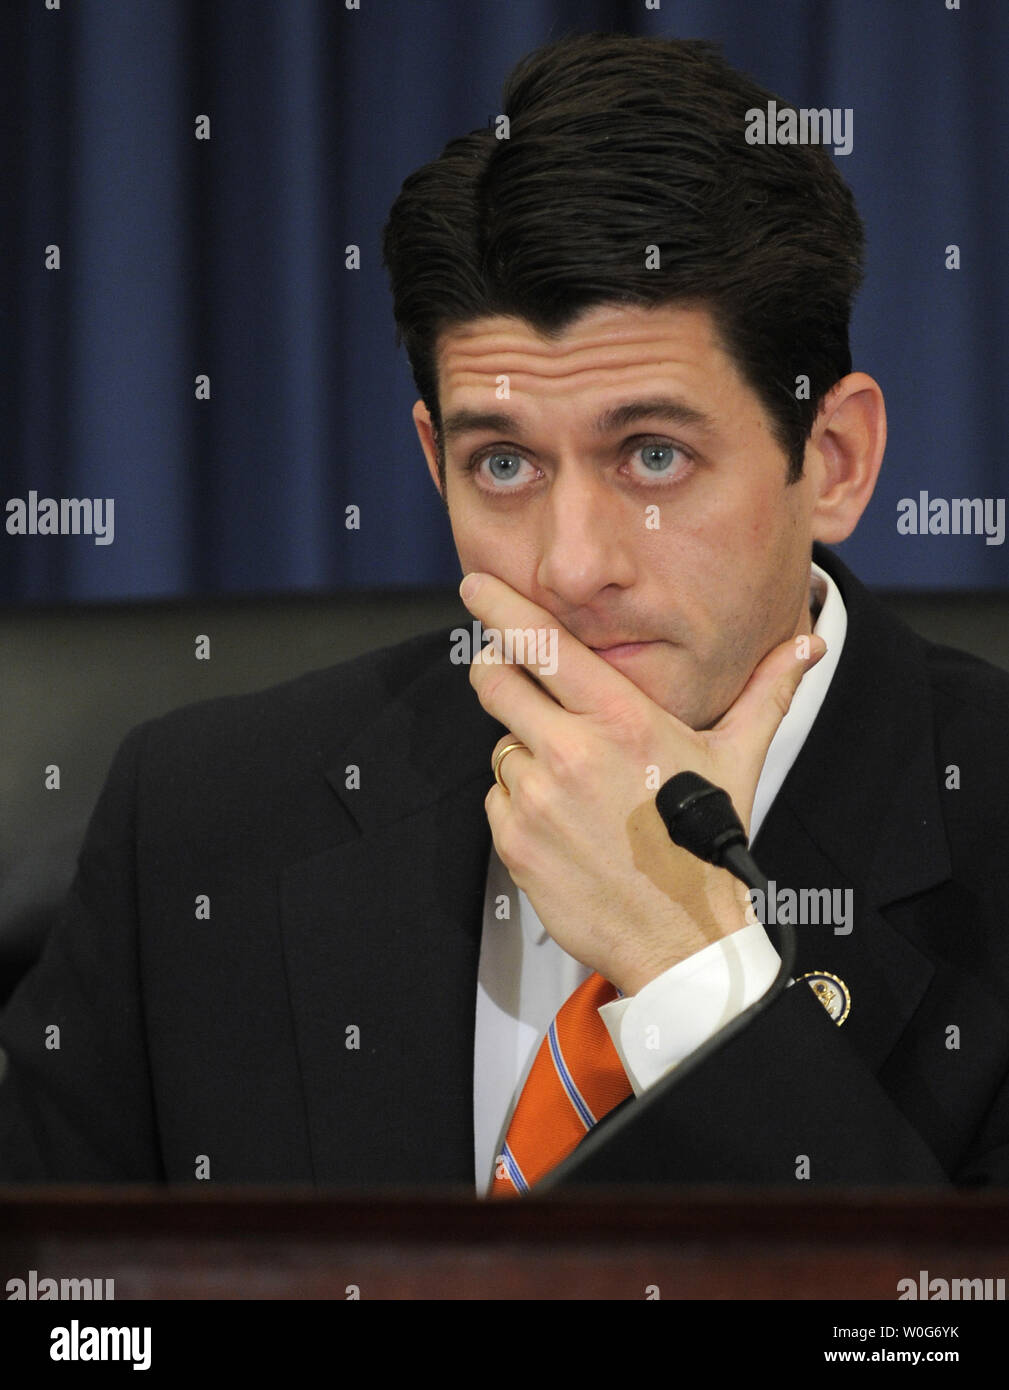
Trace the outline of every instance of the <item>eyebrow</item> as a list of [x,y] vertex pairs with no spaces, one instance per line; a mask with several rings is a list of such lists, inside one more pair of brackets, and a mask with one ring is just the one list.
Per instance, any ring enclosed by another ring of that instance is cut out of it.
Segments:
[[[662,396],[628,401],[610,408],[599,414],[592,429],[597,436],[604,436],[622,429],[644,418],[661,419],[669,423],[692,427],[704,433],[713,434],[716,430],[715,420],[706,413],[678,398]],[[442,439],[447,444],[463,434],[484,430],[505,433],[518,433],[522,430],[521,422],[514,416],[505,412],[481,412],[463,408],[449,413],[443,421]]]

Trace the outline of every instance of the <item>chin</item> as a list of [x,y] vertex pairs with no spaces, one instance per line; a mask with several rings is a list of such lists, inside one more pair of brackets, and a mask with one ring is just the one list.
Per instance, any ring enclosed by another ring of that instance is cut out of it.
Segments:
[[[691,698],[689,692],[685,698],[682,688],[666,679],[640,680],[634,682],[643,693],[663,710],[691,728],[698,730],[709,726],[705,723],[697,721],[703,716],[703,710],[699,710],[697,701]],[[716,722],[718,716],[714,716],[711,722]]]
[[691,682],[685,692],[682,684],[671,683],[668,679],[654,690],[645,689],[644,693],[663,709],[688,727],[698,732],[708,730],[717,723],[731,702],[718,702],[714,704],[697,693],[695,683]]
[[[696,675],[678,676],[675,670],[671,670],[668,657],[649,670],[645,661],[638,661],[638,669],[634,669],[634,662],[612,663],[650,699],[661,708],[690,727],[696,729],[707,727],[705,722],[707,705],[698,695],[698,681]],[[719,716],[712,715],[711,722],[715,722]]]

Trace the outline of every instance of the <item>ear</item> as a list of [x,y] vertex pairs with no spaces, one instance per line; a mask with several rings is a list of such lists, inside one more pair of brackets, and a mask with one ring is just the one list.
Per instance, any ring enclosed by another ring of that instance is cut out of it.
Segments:
[[429,412],[421,398],[413,405],[412,416],[427,463],[428,469],[436,488],[444,501],[444,497],[438,465],[438,454],[433,424]]
[[857,372],[845,376],[827,393],[806,446],[804,471],[809,473],[813,487],[813,501],[811,519],[813,538],[829,544],[840,543],[853,532],[873,493],[884,454],[887,434],[885,406],[882,392],[877,382],[865,373]]

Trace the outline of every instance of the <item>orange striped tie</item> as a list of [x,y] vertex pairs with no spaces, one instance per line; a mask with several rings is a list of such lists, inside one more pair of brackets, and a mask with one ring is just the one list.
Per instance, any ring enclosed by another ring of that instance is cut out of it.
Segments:
[[489,1196],[494,1197],[524,1193],[566,1157],[595,1124],[633,1091],[598,1008],[621,996],[621,992],[595,972],[580,985],[561,1007],[542,1041],[514,1112]]

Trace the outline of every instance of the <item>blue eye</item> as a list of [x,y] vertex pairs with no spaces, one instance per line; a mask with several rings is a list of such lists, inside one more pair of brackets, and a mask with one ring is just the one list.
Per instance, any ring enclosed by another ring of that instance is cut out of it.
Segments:
[[[673,462],[672,456],[676,451],[675,446],[662,444],[648,444],[641,447],[642,461],[645,467],[651,471],[658,472],[667,470]],[[667,457],[655,457],[662,454]]]
[[511,482],[520,470],[520,465],[517,455],[499,452],[486,456],[485,461],[491,474],[498,482]]
[[516,491],[529,480],[520,477],[524,467],[529,468],[520,453],[510,450],[497,450],[485,454],[477,458],[469,468],[482,476],[484,489],[499,491],[512,490]]
[[[632,459],[639,458],[645,474],[657,479],[663,479],[680,474],[689,462],[689,455],[679,445],[660,440],[653,440],[637,445],[633,451]],[[643,479],[643,474],[637,470],[639,479]]]

